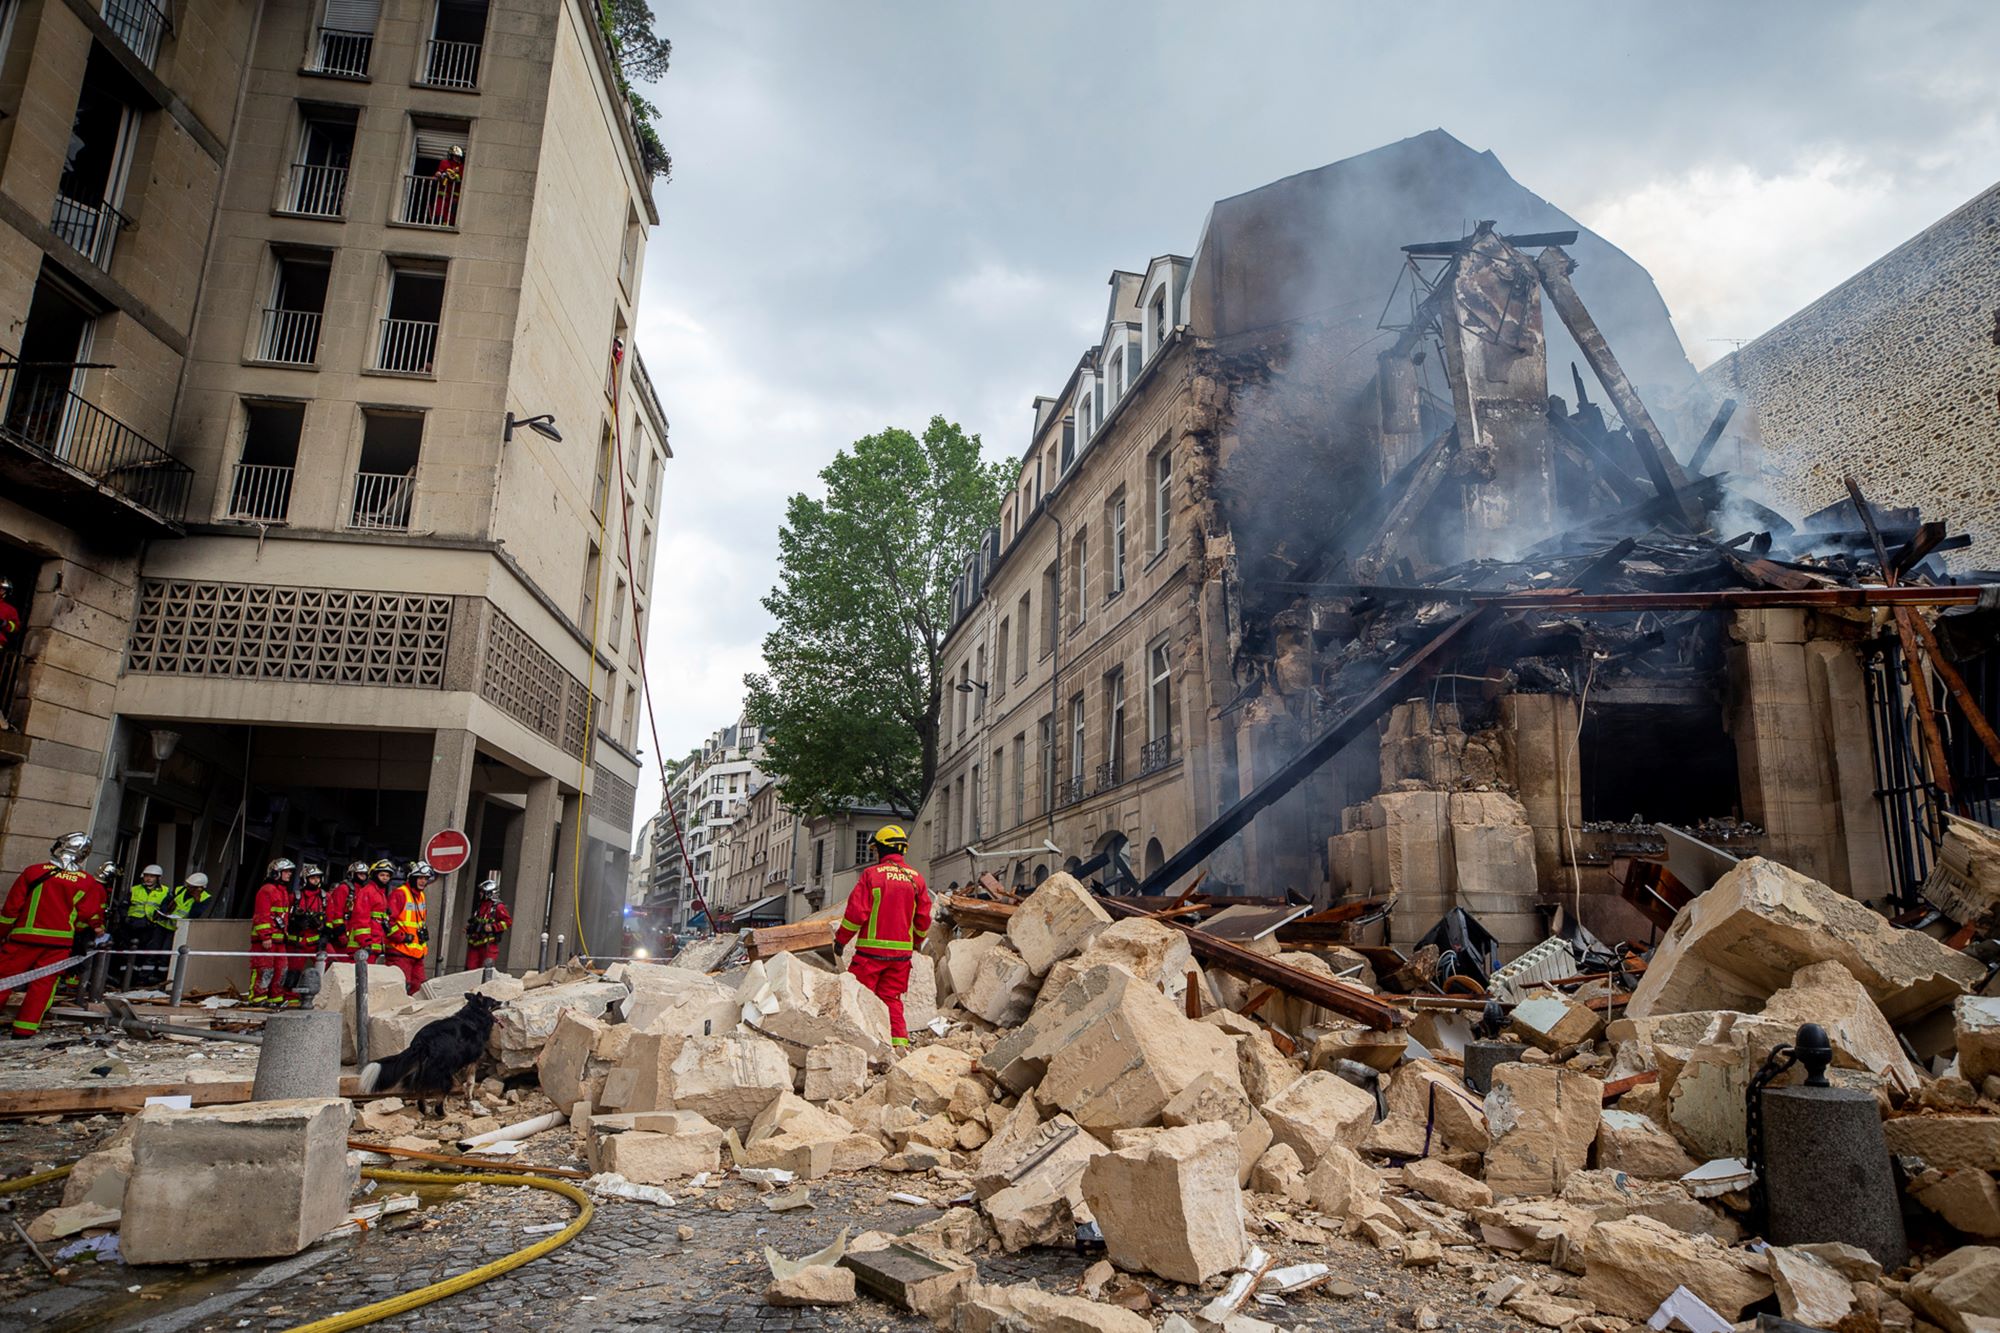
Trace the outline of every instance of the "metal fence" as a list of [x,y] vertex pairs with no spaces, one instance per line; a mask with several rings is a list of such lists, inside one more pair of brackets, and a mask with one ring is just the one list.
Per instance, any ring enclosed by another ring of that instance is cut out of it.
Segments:
[[121,421],[74,393],[69,387],[74,368],[68,365],[20,362],[0,352],[0,436],[120,494],[167,521],[177,523],[184,519],[193,475],[192,469]]
[[228,517],[268,522],[283,522],[287,517],[295,468],[288,466],[239,463],[234,467]]
[[429,175],[406,174],[403,179],[403,189],[398,221],[413,225],[442,228],[455,227],[461,185],[460,181]]
[[357,529],[385,531],[405,531],[409,529],[414,497],[414,476],[410,474],[390,474],[357,472],[348,526]]
[[372,51],[373,33],[321,27],[313,72],[359,78],[367,76]]
[[439,324],[434,321],[383,318],[381,322],[376,369],[404,373],[431,373],[435,355]]
[[267,308],[264,312],[258,354],[260,360],[290,365],[309,366],[315,363],[322,319],[320,312]]
[[103,0],[101,13],[107,25],[149,68],[155,63],[161,39],[170,26],[166,13],[150,0]]
[[349,169],[343,166],[296,163],[291,166],[286,207],[288,211],[307,216],[336,219],[344,216],[345,195]]
[[432,40],[427,43],[419,81],[427,86],[453,89],[470,90],[477,86],[482,49],[482,43]]
[[1143,776],[1157,771],[1167,766],[1172,760],[1171,736],[1163,736],[1146,742],[1141,747],[1139,759],[1139,773]]
[[131,220],[107,201],[89,202],[59,194],[55,196],[50,225],[55,234],[101,268],[107,268],[119,233]]

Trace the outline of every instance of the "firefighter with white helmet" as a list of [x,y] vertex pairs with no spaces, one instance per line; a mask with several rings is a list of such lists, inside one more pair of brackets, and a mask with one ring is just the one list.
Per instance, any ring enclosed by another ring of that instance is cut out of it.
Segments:
[[288,919],[292,903],[292,883],[298,867],[292,860],[280,856],[269,863],[264,884],[257,890],[254,900],[251,931],[252,983],[248,1004],[255,1007],[274,1008],[284,1006],[287,997],[284,989],[285,975],[289,965],[287,943]]
[[391,891],[388,898],[387,958],[404,975],[408,993],[415,994],[426,978],[426,961],[430,939],[427,921],[426,889],[437,874],[428,862],[420,859],[411,864],[406,880]]
[[[77,832],[64,835],[52,845],[49,861],[25,868],[14,882],[0,907],[0,977],[49,971],[22,983],[23,1000],[12,1022],[11,1037],[19,1039],[35,1035],[56,989],[62,963],[71,956],[79,902],[92,878],[82,866],[93,845],[88,833]],[[4,1006],[14,990],[0,991],[0,1006]]]

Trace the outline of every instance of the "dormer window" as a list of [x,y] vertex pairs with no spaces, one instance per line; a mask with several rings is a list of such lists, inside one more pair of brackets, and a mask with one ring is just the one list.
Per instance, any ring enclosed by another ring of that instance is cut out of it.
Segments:
[[1153,331],[1153,349],[1156,353],[1163,346],[1170,331],[1167,310],[1167,289],[1164,285],[1155,292],[1150,308],[1151,320]]

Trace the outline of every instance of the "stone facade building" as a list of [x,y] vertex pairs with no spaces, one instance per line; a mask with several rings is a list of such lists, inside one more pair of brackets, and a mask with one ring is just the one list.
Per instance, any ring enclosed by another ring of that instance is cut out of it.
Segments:
[[[1377,608],[1355,585],[1413,585],[1458,562],[1504,563],[1566,533],[1565,514],[1611,511],[1557,437],[1549,395],[1607,394],[1551,291],[1572,288],[1644,400],[1678,403],[1696,379],[1646,271],[1451,136],[1435,131],[1216,203],[1192,253],[1113,275],[1104,330],[1060,393],[1039,400],[1018,484],[961,575],[943,661],[949,693],[940,771],[917,827],[923,868],[942,889],[989,871],[1018,886],[1117,847],[1141,879],[1323,733],[1350,692],[1416,643],[1361,639]],[[1612,939],[1645,935],[1605,875],[1619,848],[1658,841],[1649,821],[1743,829],[1732,850],[1765,851],[1857,897],[1891,887],[1870,759],[1864,626],[1838,615],[1748,611],[1675,627],[1677,649],[1635,671],[1576,652],[1518,669],[1507,657],[1451,668],[1432,693],[1393,709],[1205,860],[1211,890],[1314,900],[1397,896],[1388,938],[1408,946],[1456,906],[1478,915],[1508,956],[1545,937],[1559,909]],[[1423,459],[1456,458],[1412,509],[1391,523]],[[1687,458],[1694,441],[1669,431],[1666,447]]]
[[[464,830],[474,859],[434,897],[433,942],[443,961],[457,953],[469,882],[496,873],[516,917],[510,965],[531,963],[543,925],[575,947],[615,948],[635,811],[639,664],[667,444],[665,415],[630,341],[652,207],[648,174],[596,9],[578,1],[476,0],[432,7],[180,5],[158,60],[187,90],[140,116],[132,170],[163,188],[109,253],[111,267],[178,292],[178,326],[112,306],[86,347],[132,379],[126,402],[101,404],[156,441],[180,479],[170,535],[144,550],[122,611],[107,606],[91,632],[114,668],[93,679],[104,767],[88,800],[99,845],[133,862],[160,861],[174,878],[205,867],[238,912],[271,854],[340,865],[356,857],[416,857],[432,832]],[[52,2],[19,7],[6,68],[32,15],[37,78],[46,34],[75,16]],[[8,179],[42,152],[37,109],[9,127]],[[97,53],[67,61],[88,88],[108,37],[92,31]],[[121,56],[117,97],[147,92]],[[117,295],[99,281],[80,285],[102,302]],[[209,55],[183,67],[180,48]]]
[[237,95],[257,27],[257,6],[242,0],[184,0],[172,21],[148,0],[103,7],[46,0],[0,6],[0,483],[0,576],[11,581],[23,628],[0,653],[0,867],[8,876],[45,854],[52,837],[91,826],[111,746],[116,683],[134,608],[142,544],[181,535],[189,512],[192,470],[168,450],[171,420],[198,313],[198,279],[233,148],[243,129]]
[[1743,458],[1790,507],[1809,512],[1845,498],[1843,477],[1854,474],[1880,504],[1916,505],[1974,538],[1973,547],[1952,559],[1956,568],[2000,570],[2000,471],[1991,466],[1990,453],[2000,433],[2000,185],[1993,186],[1792,316],[1702,371],[1702,384],[1712,399],[1735,397],[1742,405]]

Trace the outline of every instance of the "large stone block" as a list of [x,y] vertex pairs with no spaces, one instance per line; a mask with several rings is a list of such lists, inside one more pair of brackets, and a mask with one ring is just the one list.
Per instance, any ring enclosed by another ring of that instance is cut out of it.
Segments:
[[661,1184],[720,1168],[724,1132],[697,1113],[681,1111],[592,1117],[589,1162],[594,1171],[615,1172],[636,1183]]
[[878,1138],[857,1130],[851,1123],[788,1092],[782,1092],[758,1115],[745,1136],[737,1164],[752,1167],[775,1167],[793,1171],[805,1178],[818,1178],[831,1172],[863,1169],[880,1163],[887,1153]]
[[781,954],[771,960],[751,964],[737,994],[745,1022],[783,1043],[794,1062],[803,1068],[805,1050],[830,1041],[857,1047],[871,1056],[885,1055],[891,1047],[887,1006],[851,974],[827,972],[803,962],[794,954]]
[[840,1043],[826,1043],[810,1049],[806,1055],[803,1095],[808,1101],[817,1102],[846,1099],[863,1091],[866,1082],[868,1062],[866,1054],[860,1048]]
[[1094,938],[1111,924],[1111,916],[1089,891],[1071,875],[1059,871],[1048,878],[1018,906],[1009,919],[1006,932],[1011,946],[1037,978],[1045,974],[1055,962],[1082,952]]
[[1877,1004],[1841,963],[1831,960],[1799,969],[1788,985],[1774,994],[1766,1004],[1761,1017],[1794,1028],[1808,1021],[1822,1025],[1835,1047],[1835,1067],[1863,1069],[1882,1077],[1893,1087],[1908,1094],[1918,1091],[1919,1077]]
[[575,981],[529,989],[523,995],[502,1005],[497,1012],[489,1049],[504,1075],[524,1072],[534,1066],[540,1050],[552,1034],[563,1012],[571,1010],[588,1017],[601,1018],[610,1006],[621,1001],[628,993],[623,983],[592,981]]
[[1917,1156],[1931,1167],[1948,1172],[1968,1168],[1987,1171],[2000,1171],[2000,1116],[1955,1113],[1902,1116],[1886,1121],[1883,1128],[1890,1156]]
[[1112,963],[1155,985],[1171,997],[1185,996],[1188,973],[1196,968],[1186,933],[1156,921],[1136,917],[1119,920],[1097,934],[1076,960],[1084,970],[1099,963]]
[[1433,1138],[1453,1151],[1484,1153],[1492,1142],[1482,1098],[1464,1086],[1462,1081],[1452,1072],[1431,1061],[1415,1060],[1406,1062],[1392,1073],[1383,1099],[1390,1117],[1434,1128]]
[[885,1095],[888,1105],[910,1106],[929,1115],[944,1111],[951,1103],[958,1082],[972,1073],[976,1061],[967,1052],[943,1045],[934,1045],[911,1051],[891,1066],[885,1078]]
[[1967,995],[1957,999],[1954,1012],[1956,1045],[1960,1076],[1975,1087],[1980,1086],[1984,1079],[2000,1073],[2000,997]]
[[1244,1212],[1238,1178],[1238,1152],[1231,1129],[1220,1123],[1159,1130],[1132,1147],[1094,1157],[1083,1170],[1082,1195],[1105,1237],[1108,1257],[1121,1268],[1155,1274],[1176,1282],[1199,1284],[1240,1264],[1247,1250]]
[[1658,948],[1625,1012],[1629,1019],[1689,1010],[1737,1009],[1754,1012],[1803,969],[1828,960],[1841,963],[1894,1025],[1948,1004],[1985,976],[1982,964],[1919,932],[1898,929],[1867,907],[1774,861],[1753,857],[1736,866],[1680,912]]
[[[352,962],[330,962],[323,975],[321,987],[314,997],[313,1007],[322,1010],[338,1010],[343,1017],[342,1060],[351,1064],[357,1057],[354,996],[356,989],[357,968]],[[404,979],[394,968],[386,965],[371,965],[368,970],[367,1010],[371,1017],[407,1007],[411,1002]],[[370,1056],[378,1056],[383,1053],[373,1046],[372,1034]]]
[[1738,1320],[1747,1308],[1770,1297],[1774,1291],[1766,1258],[1727,1248],[1711,1238],[1684,1234],[1650,1217],[1634,1217],[1595,1224],[1583,1241],[1584,1278],[1578,1293],[1605,1312],[1636,1320],[1648,1320],[1675,1288],[1684,1285],[1727,1320]]
[[1949,1333],[1988,1333],[2000,1323],[2000,1247],[1970,1246],[1958,1249],[1931,1264],[1913,1278],[1906,1287],[1906,1301],[1920,1313]]
[[792,1068],[784,1050],[770,1040],[749,1034],[686,1039],[668,1067],[665,1095],[674,1109],[696,1111],[722,1128],[745,1131],[771,1102],[792,1087]]
[[[417,1033],[429,1023],[456,1013],[463,1007],[463,1001],[454,997],[432,1001],[411,1002],[406,999],[402,1007],[377,1015],[371,1011],[368,1030],[369,1055],[373,1062],[405,1050]],[[371,977],[371,999],[373,990]]]
[[1359,1148],[1375,1119],[1375,1102],[1373,1096],[1329,1071],[1313,1071],[1301,1076],[1261,1108],[1276,1142],[1292,1146],[1304,1163],[1316,1162],[1331,1147]]
[[911,1033],[929,1026],[938,1014],[938,961],[924,952],[913,952],[909,982],[903,1001],[906,1026]]
[[1484,1109],[1492,1141],[1485,1158],[1485,1179],[1496,1197],[1555,1194],[1570,1173],[1584,1169],[1597,1134],[1602,1108],[1603,1083],[1572,1070],[1514,1062],[1496,1067]]
[[1677,1179],[1700,1164],[1685,1152],[1672,1134],[1647,1116],[1614,1108],[1602,1111],[1596,1147],[1598,1165],[1603,1168],[1623,1172],[1634,1178],[1657,1180]]
[[1000,933],[986,932],[951,940],[947,943],[939,967],[940,1000],[957,1000],[970,990],[983,958],[988,951],[1006,944],[1006,936]]
[[1152,987],[1110,967],[1117,999],[1096,1022],[1089,1023],[1049,1056],[1047,1072],[1037,1092],[1038,1100],[1067,1110],[1087,1129],[1099,1131],[1155,1125],[1173,1097],[1206,1073],[1227,1085],[1241,1088],[1234,1041],[1217,1028],[1187,1019],[1174,1003]]
[[1036,974],[1018,954],[1003,945],[997,945],[985,951],[966,991],[956,997],[956,1002],[967,1012],[999,1027],[1012,1027],[1027,1017],[1037,993]]
[[620,1004],[626,1021],[636,1032],[686,1037],[724,1035],[736,1029],[742,1016],[734,987],[710,976],[675,967],[640,963],[628,965],[624,980],[634,989]]
[[1000,1084],[1014,1092],[1024,1092],[1038,1084],[1045,1075],[1049,1058],[1081,1031],[1118,1007],[1132,974],[1121,967],[1097,966],[1078,973],[1052,996],[1045,985],[1035,1009],[1013,1029],[1002,1034],[979,1062]]
[[[483,969],[456,972],[427,980],[419,989],[417,997],[424,999],[461,998],[475,991],[501,1002],[516,998],[525,992],[524,982],[503,971],[497,971],[491,979],[484,978]],[[400,981],[400,975],[391,968],[382,968],[388,971]],[[371,975],[376,969],[371,967]]]
[[180,1112],[150,1107],[138,1117],[132,1143],[133,1165],[123,1204],[121,1250],[127,1263],[149,1264],[266,1258],[296,1254],[343,1221],[358,1178],[345,1147],[353,1108],[345,1099],[302,1099],[199,1108]]
[[605,1026],[596,1019],[571,1011],[560,1014],[554,1031],[537,1058],[538,1083],[544,1094],[567,1116],[578,1101],[587,1099],[586,1073],[598,1041],[605,1031]]

